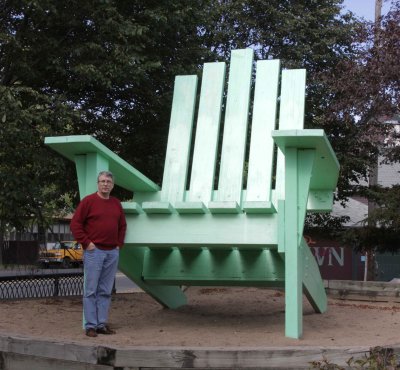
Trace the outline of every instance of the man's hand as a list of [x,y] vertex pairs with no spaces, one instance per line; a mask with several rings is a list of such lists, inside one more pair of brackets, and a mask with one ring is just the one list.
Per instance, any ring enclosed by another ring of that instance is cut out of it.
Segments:
[[89,245],[88,245],[86,250],[90,251],[91,250],[95,249],[96,247],[94,243],[92,242],[90,242]]

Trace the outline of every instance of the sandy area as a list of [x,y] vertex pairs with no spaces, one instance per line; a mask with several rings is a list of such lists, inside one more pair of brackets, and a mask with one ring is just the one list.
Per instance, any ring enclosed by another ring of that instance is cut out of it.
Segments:
[[400,304],[345,301],[329,299],[329,308],[325,314],[316,314],[308,303],[304,300],[304,337],[300,340],[289,339],[284,337],[284,297],[281,291],[257,288],[212,288],[190,287],[187,292],[189,304],[176,310],[165,309],[144,293],[116,294],[113,299],[110,315],[110,324],[118,333],[114,335],[91,338],[86,337],[81,327],[82,317],[82,306],[80,297],[67,298],[8,301],[0,301],[0,336],[23,336],[83,343],[94,343],[122,348],[126,346],[182,346],[245,347],[284,346],[360,346],[395,345],[400,343]]

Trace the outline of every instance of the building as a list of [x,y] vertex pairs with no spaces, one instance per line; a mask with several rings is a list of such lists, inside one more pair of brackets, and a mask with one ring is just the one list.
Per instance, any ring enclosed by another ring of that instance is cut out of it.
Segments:
[[46,230],[44,230],[37,225],[33,223],[22,232],[19,232],[15,230],[11,230],[9,234],[7,239],[11,241],[38,241],[41,245],[41,247],[53,245],[56,241],[69,240],[74,240],[70,228],[70,222],[72,218],[72,214],[68,214],[68,215],[54,219],[54,223]]

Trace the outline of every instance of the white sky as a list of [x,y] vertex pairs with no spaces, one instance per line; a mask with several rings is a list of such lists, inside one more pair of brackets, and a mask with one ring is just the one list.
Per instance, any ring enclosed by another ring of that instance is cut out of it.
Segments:
[[[357,15],[357,16],[366,18],[368,20],[373,21],[375,12],[375,0],[344,0],[343,3],[346,9],[351,11]],[[383,0],[382,14],[386,13],[390,7],[390,0]]]

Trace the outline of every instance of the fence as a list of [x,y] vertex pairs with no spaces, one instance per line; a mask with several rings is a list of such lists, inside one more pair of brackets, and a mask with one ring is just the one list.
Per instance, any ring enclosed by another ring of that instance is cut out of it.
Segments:
[[7,265],[11,264],[20,265],[32,265],[37,263],[39,251],[39,245],[37,241],[4,241],[2,244],[0,243],[1,252],[3,261],[3,264]]
[[0,277],[0,299],[42,298],[47,297],[53,297],[83,295],[83,273],[64,273],[66,274],[38,275],[24,275]]

